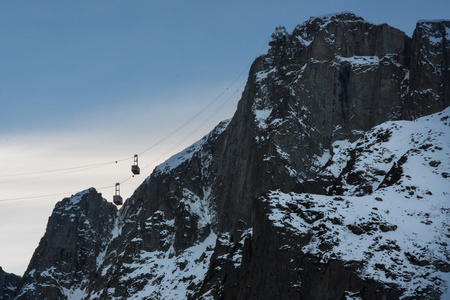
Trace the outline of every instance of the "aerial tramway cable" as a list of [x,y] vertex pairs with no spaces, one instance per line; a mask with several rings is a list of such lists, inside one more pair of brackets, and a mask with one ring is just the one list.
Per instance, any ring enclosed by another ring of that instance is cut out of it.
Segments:
[[[195,134],[199,130],[209,121],[225,106],[242,87],[244,83],[239,86],[239,88],[220,106],[204,121],[193,130],[180,140],[177,143],[167,150],[157,158],[151,162],[140,170],[144,170],[153,165],[159,161],[164,157],[170,153],[180,145]],[[130,176],[120,182],[120,184],[122,184],[134,177]],[[114,186],[111,186],[107,188],[110,188]]]
[[[40,175],[52,173],[65,172],[65,173],[70,172],[92,168],[102,167],[108,165],[132,159],[134,157],[128,157],[112,161],[80,166],[64,168],[47,170],[32,172],[20,173],[4,175],[0,175],[0,181],[4,182],[8,182],[25,180],[29,180],[29,178],[21,179],[9,179],[5,181],[1,178],[22,177],[32,175]],[[212,101],[206,106],[192,117],[174,130],[170,133],[155,143],[138,154],[139,156],[147,152],[166,140],[184,128],[190,123],[201,115],[205,111],[210,107],[228,91],[233,84],[241,77],[243,73],[241,73],[233,82]],[[209,121],[211,117],[207,120]]]
[[23,173],[10,174],[6,175],[0,175],[0,179],[3,178],[14,177],[18,177],[32,175],[37,175],[67,171],[74,171],[93,168],[100,167],[107,165],[116,163],[120,161],[128,160],[130,158],[125,158],[127,159],[123,159],[114,161],[110,161],[106,162],[87,165],[72,167],[56,169],[40,171]]
[[[0,176],[0,178],[15,177],[34,175],[42,175],[47,176],[60,175],[50,173],[65,172],[72,172],[94,168],[112,164],[131,159],[133,157],[113,161],[107,162],[87,165],[76,167],[64,168],[33,172],[4,175]],[[204,121],[188,134],[180,140],[173,146],[166,151],[158,159],[153,161],[143,169],[147,168],[175,149],[177,147],[195,134],[199,130],[219,112],[232,98],[239,90],[243,86],[242,85],[217,109]],[[40,198],[45,198],[77,193],[75,192],[66,192],[62,193],[58,193],[35,196],[21,197],[5,199],[0,199],[0,202],[9,202],[7,203],[0,203],[0,206],[7,206],[25,204],[32,202],[30,201],[20,201],[23,200],[28,200]],[[164,141],[176,133],[199,116],[203,112],[214,104],[226,91],[230,89],[231,85],[199,112],[168,135],[140,153],[140,155],[148,151]],[[116,184],[123,184],[134,176],[134,174]],[[19,179],[11,179],[6,182],[28,180],[29,178],[22,179],[18,178]],[[98,188],[96,190],[102,190],[114,187],[114,185]],[[119,203],[117,192],[116,190],[116,195],[113,195],[117,199],[115,203]],[[137,163],[137,153],[134,157],[134,162]],[[236,78],[232,84],[233,84],[240,78]],[[15,202],[17,203],[10,203]]]
[[[1,180],[1,178],[22,177],[32,175],[40,175],[39,177],[33,176],[34,179],[43,177],[44,176],[52,176],[61,175],[57,172],[63,172],[64,174],[72,172],[81,171],[88,169],[101,167],[132,159],[134,157],[129,157],[117,160],[80,166],[47,170],[42,171],[2,175],[0,176],[0,182],[13,182],[29,180],[31,178],[16,178],[4,180]],[[171,147],[155,160],[142,169],[143,170],[154,164],[163,157],[168,154],[191,137],[197,132],[221,110],[233,97],[242,87],[243,82],[234,93],[227,98],[227,100],[212,113],[201,123],[195,128]],[[242,75],[241,73],[223,92],[205,107],[191,118],[162,139],[140,153],[140,155],[148,151],[175,134],[194,120],[221,98]],[[74,192],[65,193],[49,194],[37,196],[22,197],[5,199],[1,199],[0,202],[9,201],[29,200],[30,199],[50,197],[62,195],[73,194]],[[121,184],[132,178],[134,176],[130,176],[120,182]],[[114,187],[114,185],[104,187],[97,189],[101,190]]]
[[[102,167],[109,165],[114,164],[114,162],[107,162],[109,163],[94,164],[81,167],[68,168],[55,170],[44,171],[40,172],[27,173],[11,175],[18,178],[4,179],[0,179],[0,183],[4,183],[19,182],[25,181],[36,180],[48,177],[58,176],[66,174],[80,172],[97,168]],[[35,175],[27,178],[25,174]],[[4,175],[3,178],[7,178],[8,175]]]
[[[149,164],[145,166],[142,170],[144,170],[158,162],[162,158],[171,152],[191,137],[202,128],[227,104],[228,104],[231,100],[241,89],[244,83],[242,83],[234,93],[227,98],[227,100],[214,111],[201,123],[185,136],[156,159]],[[65,193],[46,194],[46,195],[23,197],[5,199],[1,199],[0,202],[10,202],[8,203],[0,203],[0,206],[7,206],[25,204],[31,203],[36,201],[24,201],[17,203],[10,203],[13,202],[23,200],[28,200],[40,198],[45,198],[64,195],[70,194],[74,194],[77,192],[63,192]],[[107,164],[112,164],[109,162],[105,163],[86,165],[81,167],[65,168],[61,169],[44,171],[40,172],[31,172],[25,174],[33,174],[48,173],[57,171],[61,171],[78,169],[90,167],[94,167],[101,166]],[[117,188],[117,184],[122,184],[133,178],[133,174],[115,185],[105,186],[97,189],[98,191],[112,188],[116,186]],[[114,162],[123,161],[131,158],[129,158],[116,161]],[[189,121],[193,121],[192,117]],[[176,132],[172,132],[173,135]],[[157,142],[160,143],[161,141]]]
[[[5,178],[21,177],[33,175],[38,175],[49,176],[53,173],[63,172],[63,174],[72,172],[81,171],[88,169],[101,167],[132,159],[134,157],[128,157],[117,160],[81,166],[47,170],[41,171],[22,173],[4,175],[0,175],[0,179]],[[215,103],[240,79],[249,66],[247,66],[230,84],[227,88],[222,91],[217,97],[192,117],[185,122],[170,133],[149,147],[134,156],[135,160],[137,155],[141,155],[147,152],[177,133],[198,117]],[[143,170],[156,163],[163,157],[171,152],[195,134],[211,120],[234,96],[242,87],[245,83],[244,81],[231,96],[201,123],[193,130],[186,135],[156,159],[141,169]],[[45,198],[77,193],[75,192],[66,192],[62,193],[58,193],[35,196],[21,197],[5,199],[0,199],[0,206],[4,206],[24,204],[29,204],[31,199]],[[114,185],[97,188],[99,190],[109,189],[115,187],[117,188],[117,184],[122,184],[132,178],[135,175],[133,175]],[[6,182],[29,180],[30,178],[18,178],[6,180]],[[259,52],[261,52],[267,42],[266,42],[263,47]]]
[[158,162],[160,160],[175,149],[184,142],[191,137],[197,132],[221,110],[232,98],[242,87],[243,85],[242,83],[237,90],[219,107],[204,121],[193,130],[175,144],[156,159],[154,160],[143,168],[141,169],[144,170]]

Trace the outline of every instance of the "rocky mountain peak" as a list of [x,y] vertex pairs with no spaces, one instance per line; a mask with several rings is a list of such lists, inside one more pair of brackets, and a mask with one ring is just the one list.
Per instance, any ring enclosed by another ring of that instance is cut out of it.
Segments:
[[326,47],[319,52],[316,50],[313,54],[318,59],[331,59],[335,56],[349,57],[356,56],[377,56],[380,58],[389,53],[398,54],[404,50],[406,42],[410,40],[405,36],[403,32],[386,24],[377,25],[373,23],[366,21],[362,18],[350,12],[342,12],[344,13],[333,14],[317,17],[313,17],[296,27],[293,32],[291,40],[298,40],[303,47],[308,47],[313,43],[320,44],[313,48],[321,48]]
[[375,25],[371,23],[366,21],[361,17],[351,12],[342,12],[338,13],[328,14],[320,16],[311,17],[306,21],[296,26],[294,31],[308,31],[309,35],[312,36],[316,34],[321,31],[326,30],[328,26],[332,23],[336,25],[336,23],[340,23],[342,25],[350,26],[354,26],[360,23],[367,23],[373,25]]
[[115,221],[117,209],[112,203],[106,201],[93,187],[63,200],[57,203],[48,222],[46,231],[33,255],[28,268],[20,282],[19,287],[21,292],[17,294],[17,299],[38,299],[43,297],[59,299],[71,291],[82,288],[88,284],[93,270],[97,269],[97,259],[109,242]]
[[309,18],[305,23],[313,22],[318,21],[327,22],[331,21],[338,22],[346,22],[351,21],[355,22],[362,21],[366,22],[363,18],[350,11],[344,11],[342,12],[332,13],[319,16],[314,16]]

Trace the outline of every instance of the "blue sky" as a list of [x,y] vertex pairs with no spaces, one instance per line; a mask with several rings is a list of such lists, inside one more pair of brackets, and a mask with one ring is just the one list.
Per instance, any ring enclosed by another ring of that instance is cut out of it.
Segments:
[[52,130],[57,126],[76,127],[80,117],[127,101],[130,105],[143,99],[149,103],[158,104],[159,99],[167,89],[181,90],[190,86],[207,85],[223,80],[230,80],[254,58],[276,25],[286,25],[291,32],[295,25],[311,16],[346,10],[350,10],[375,23],[386,22],[411,34],[418,18],[444,18],[448,12],[445,2],[403,1],[348,1],[319,1],[312,4],[305,1],[230,1],[220,3],[209,1],[5,1],[1,5],[0,20],[2,40],[1,52],[2,62],[0,77],[3,86],[0,96],[8,105],[0,113],[2,124],[0,133],[5,134],[33,130]]
[[[129,157],[150,147],[190,120],[212,102],[211,106],[162,143],[141,157],[140,162],[146,167],[141,178],[133,178],[123,185],[122,194],[126,199],[157,164],[199,139],[221,120],[232,116],[244,84],[249,67],[255,57],[266,52],[270,36],[276,26],[283,25],[291,32],[295,26],[313,16],[344,11],[351,11],[376,24],[387,23],[404,31],[411,36],[418,19],[450,19],[450,1],[367,1],[363,0],[331,1],[99,1],[18,1],[0,1],[0,103],[0,188],[2,192],[0,199],[0,264],[6,271],[22,274],[45,229],[46,222],[54,206],[64,195],[39,198],[27,198],[37,195],[62,194],[87,188],[108,186],[129,177],[129,163],[73,172],[42,174],[42,171],[101,163]],[[114,192],[112,188],[101,191],[107,199]],[[11,176],[28,172],[37,174],[24,176]],[[225,90],[224,95],[213,102]]]

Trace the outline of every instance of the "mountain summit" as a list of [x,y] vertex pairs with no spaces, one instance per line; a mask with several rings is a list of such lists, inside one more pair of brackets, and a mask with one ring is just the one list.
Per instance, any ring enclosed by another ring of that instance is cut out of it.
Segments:
[[283,27],[276,28],[268,53],[257,58],[251,67],[247,83],[233,118],[223,122],[201,140],[157,167],[118,211],[92,188],[57,203],[46,232],[15,292],[16,299],[297,299],[435,299],[449,295],[449,252],[450,114],[448,107],[450,102],[450,21],[419,21],[412,39],[388,24],[375,25],[349,12],[312,18],[297,26],[290,35]]

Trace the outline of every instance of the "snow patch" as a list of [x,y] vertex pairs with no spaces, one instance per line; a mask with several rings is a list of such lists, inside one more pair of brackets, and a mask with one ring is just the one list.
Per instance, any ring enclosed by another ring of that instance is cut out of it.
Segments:
[[336,59],[340,61],[345,61],[351,63],[351,64],[356,66],[361,65],[371,65],[375,64],[378,65],[380,60],[379,59],[377,56],[356,56],[348,57],[336,56]]
[[209,263],[215,244],[217,238],[217,234],[211,233],[204,241],[196,245],[186,249],[177,256],[172,246],[167,252],[156,251],[152,252],[142,251],[133,263],[125,264],[125,267],[129,268],[133,271],[126,276],[123,280],[133,280],[136,282],[140,282],[144,285],[141,289],[133,291],[133,287],[129,287],[131,296],[127,299],[142,299],[146,298],[157,299],[186,299],[191,293],[191,289],[192,285],[199,285],[204,278],[208,269]]
[[315,160],[315,165],[319,168],[323,167],[329,160],[331,157],[330,151],[327,149],[326,149],[321,156],[319,156],[315,155],[313,159]]
[[268,108],[264,109],[260,109],[262,110],[254,109],[255,119],[257,126],[261,129],[265,130],[267,127],[267,120],[271,113],[272,113],[272,109]]
[[203,228],[211,224],[213,216],[209,207],[209,201],[208,197],[201,198],[191,191],[185,188],[183,190],[183,200],[182,200],[185,204],[187,209],[191,212],[191,214],[195,215],[199,217],[198,224],[198,229]]
[[70,201],[64,206],[64,210],[67,211],[73,210],[73,209],[77,207],[83,196],[90,193],[93,189],[94,188],[90,188],[83,191],[77,193],[69,198]]
[[260,71],[255,74],[256,76],[256,81],[260,83],[264,80],[267,79],[270,74],[278,72],[276,67],[274,67],[268,70],[264,70]]

